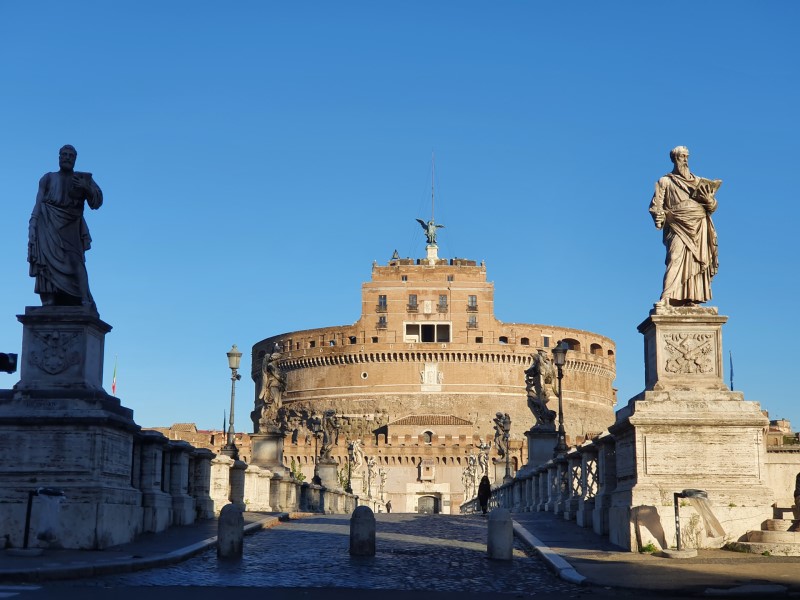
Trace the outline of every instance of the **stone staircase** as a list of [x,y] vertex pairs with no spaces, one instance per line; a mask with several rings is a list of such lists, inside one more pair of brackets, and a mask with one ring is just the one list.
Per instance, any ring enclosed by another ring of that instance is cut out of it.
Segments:
[[[800,556],[800,520],[796,520],[780,518],[775,518],[764,521],[761,530],[751,530],[746,535],[746,541],[730,542],[724,547],[734,551],[777,556]],[[784,516],[785,511],[791,514],[791,510],[783,511],[776,509],[776,516]]]

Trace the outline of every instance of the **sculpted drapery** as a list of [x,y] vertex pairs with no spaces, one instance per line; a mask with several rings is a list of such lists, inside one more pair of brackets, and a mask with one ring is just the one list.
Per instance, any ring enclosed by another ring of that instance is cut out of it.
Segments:
[[85,201],[91,209],[98,209],[103,203],[102,192],[89,173],[81,173],[73,170],[77,154],[73,146],[64,146],[59,153],[60,171],[46,174],[40,179],[36,201],[30,220],[29,231],[28,261],[30,265],[30,275],[35,278],[35,292],[40,295],[43,304],[95,306],[89,288],[85,262],[85,252],[92,246],[88,228],[83,216]]
[[713,194],[722,182],[701,179],[688,171],[688,150],[684,147],[677,147],[670,153],[675,166],[674,170],[657,181],[649,209],[657,228],[663,229],[663,241],[666,248],[666,268],[660,302],[665,304],[688,305],[705,302],[712,298],[711,281],[718,270],[718,249],[717,234],[710,216],[717,209],[717,201]]

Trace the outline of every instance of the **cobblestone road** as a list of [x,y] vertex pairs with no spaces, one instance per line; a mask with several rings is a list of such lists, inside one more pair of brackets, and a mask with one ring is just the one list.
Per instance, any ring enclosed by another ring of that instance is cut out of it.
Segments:
[[377,514],[376,557],[350,557],[349,552],[349,516],[339,515],[316,516],[279,524],[274,528],[245,537],[244,559],[231,563],[219,563],[214,549],[175,566],[130,574],[93,579],[92,585],[111,586],[189,586],[328,587],[411,590],[488,592],[530,595],[560,593],[570,596],[580,595],[580,589],[555,577],[540,560],[529,554],[515,541],[514,559],[509,562],[489,560],[486,556],[487,520],[480,516]]

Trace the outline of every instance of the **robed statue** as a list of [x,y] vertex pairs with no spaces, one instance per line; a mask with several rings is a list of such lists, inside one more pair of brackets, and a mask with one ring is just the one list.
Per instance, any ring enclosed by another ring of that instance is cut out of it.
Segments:
[[718,206],[715,194],[721,184],[721,180],[710,180],[699,177],[691,173],[688,166],[689,150],[684,146],[679,146],[670,151],[670,158],[674,165],[673,171],[658,180],[649,209],[657,229],[663,229],[663,242],[666,247],[666,266],[661,297],[657,305],[666,306],[691,306],[706,302],[712,298],[711,282],[718,269],[718,248],[717,235],[711,216]]
[[59,151],[59,171],[46,173],[40,180],[34,208],[29,223],[28,257],[30,275],[35,278],[35,290],[44,306],[86,306],[96,313],[97,309],[89,289],[88,277],[85,265],[85,252],[90,249],[92,242],[84,216],[84,205],[88,204],[91,209],[99,209],[103,202],[102,191],[93,179],[91,173],[74,171],[77,153],[73,146],[65,145]]
[[525,379],[528,405],[536,420],[533,429],[538,430],[555,431],[555,421],[556,413],[547,406],[549,401],[556,396],[554,385],[556,378],[556,370],[552,360],[546,351],[540,349],[533,355],[532,364],[524,373]]
[[263,356],[261,374],[261,384],[254,411],[251,415],[256,432],[277,431],[281,426],[279,415],[282,405],[282,395],[286,388],[286,381],[279,364],[282,355],[277,345],[272,352]]

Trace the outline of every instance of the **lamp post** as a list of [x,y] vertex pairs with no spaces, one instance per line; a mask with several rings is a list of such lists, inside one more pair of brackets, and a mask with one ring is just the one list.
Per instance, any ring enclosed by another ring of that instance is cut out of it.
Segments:
[[563,387],[562,383],[563,375],[563,368],[565,364],[568,347],[565,342],[560,341],[557,346],[552,351],[554,364],[557,368],[557,375],[559,384],[558,395],[558,417],[559,425],[558,430],[557,443],[554,449],[554,457],[564,456],[568,450],[563,419]]
[[227,354],[229,367],[232,371],[231,380],[232,384],[231,391],[231,400],[229,422],[229,426],[227,434],[227,442],[220,452],[222,454],[230,457],[236,460],[240,459],[238,449],[235,444],[234,419],[235,385],[236,381],[242,379],[238,371],[242,354],[234,344],[231,349]]

